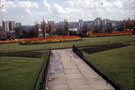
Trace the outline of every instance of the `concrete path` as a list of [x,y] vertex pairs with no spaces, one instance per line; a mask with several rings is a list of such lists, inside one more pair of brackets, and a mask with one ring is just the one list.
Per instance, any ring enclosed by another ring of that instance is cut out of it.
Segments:
[[51,57],[49,70],[48,75],[47,86],[46,90],[114,90],[114,88],[109,84],[101,77],[94,71],[81,59],[70,49],[64,49],[60,50],[54,50],[52,51],[53,55]]

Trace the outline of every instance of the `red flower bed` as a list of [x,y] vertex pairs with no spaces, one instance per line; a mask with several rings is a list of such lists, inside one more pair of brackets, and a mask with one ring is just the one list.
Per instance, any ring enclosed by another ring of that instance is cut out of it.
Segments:
[[133,34],[133,31],[127,31],[125,32],[118,32],[106,33],[102,33],[92,34],[92,36],[108,36],[121,35],[129,35]]
[[19,42],[22,44],[31,44],[42,43],[55,42],[69,41],[76,40],[80,40],[80,36],[54,36],[52,37],[40,37],[30,38],[24,39]]

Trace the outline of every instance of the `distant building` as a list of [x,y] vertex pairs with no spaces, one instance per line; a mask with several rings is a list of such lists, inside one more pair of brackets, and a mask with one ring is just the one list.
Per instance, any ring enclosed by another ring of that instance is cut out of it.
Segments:
[[96,27],[100,27],[100,26],[102,23],[102,21],[100,17],[99,17],[95,19],[94,22]]
[[102,25],[106,26],[107,24],[111,22],[112,21],[108,19],[104,19],[103,21],[102,19]]
[[48,21],[48,24],[51,25],[52,30],[54,30],[55,22],[53,21]]
[[112,26],[115,27],[118,25],[119,21],[112,21]]
[[69,28],[69,31],[76,31],[77,33],[78,29],[76,28]]
[[91,30],[95,29],[94,28],[94,24],[95,26],[94,21],[84,21],[83,24],[83,26],[86,26]]
[[54,26],[55,22],[53,21],[48,21],[48,24],[50,24]]
[[15,26],[16,28],[16,23],[13,21],[9,21],[9,29],[10,31],[14,31]]
[[1,25],[0,27],[0,38],[2,38],[7,37],[4,35],[6,35]]
[[7,21],[3,21],[2,24],[3,28],[5,32],[8,31],[9,31],[9,22]]
[[3,29],[1,25],[0,27],[0,31],[3,31]]
[[16,27],[21,27],[21,23],[16,23]]
[[79,23],[77,22],[68,22],[69,26],[69,28],[78,28],[79,27]]
[[79,28],[83,27],[83,20],[81,18],[79,21]]
[[16,23],[13,21],[3,21],[2,24],[4,31],[7,32],[14,31],[15,26],[16,28]]
[[5,37],[15,37],[15,33],[14,29],[16,26],[16,25],[15,21],[4,21],[2,22],[2,26],[3,28],[5,33]]
[[65,26],[64,25],[64,21],[61,21],[60,24],[61,27]]

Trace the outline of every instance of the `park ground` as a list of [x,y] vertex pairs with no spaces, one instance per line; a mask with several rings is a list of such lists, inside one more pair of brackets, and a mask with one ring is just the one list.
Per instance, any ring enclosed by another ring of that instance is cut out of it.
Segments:
[[134,42],[135,42],[135,35],[130,35],[126,36],[116,36],[104,37],[100,37],[86,38],[82,38],[82,40],[78,41],[64,42],[54,43],[42,44],[26,45],[19,45],[19,43],[9,44],[0,44],[0,53],[7,53],[26,51],[30,51],[34,50],[32,51],[39,50],[53,49],[66,48],[72,48],[73,45],[80,47],[82,46],[86,46],[99,45],[108,44],[119,43]]
[[132,45],[128,46],[119,48],[106,51],[90,54],[89,54],[85,52],[83,52],[85,58],[92,64],[100,71],[104,74],[110,79],[118,85],[122,87],[123,89],[128,90],[134,90],[135,86],[135,45]]
[[33,58],[32,54],[31,57],[18,57],[14,56],[10,57],[6,57],[4,56],[0,57],[0,90],[19,90],[17,89],[22,90],[33,90],[35,87],[35,90],[38,90],[40,86],[40,82],[42,77],[43,70],[43,66],[46,61],[48,57],[48,52],[43,52],[40,58]]
[[[133,90],[133,89],[135,85],[132,85],[135,83],[134,81],[135,73],[133,68],[135,68],[135,47],[134,45],[130,45],[125,47],[114,49],[102,52],[91,54],[84,52],[85,58],[97,68],[111,79],[118,84],[123,88],[127,90]],[[44,55],[43,55],[39,58],[27,57],[23,57],[11,56],[13,57],[5,56],[0,56],[0,73],[3,73],[1,74],[0,75],[0,89],[5,90],[19,90],[16,88],[19,88],[21,90],[29,90],[33,89],[33,86],[36,80],[38,74],[43,64],[45,59]],[[120,43],[124,43],[135,42],[135,35],[130,35],[128,36],[122,36],[102,37],[86,38],[82,38],[82,40],[78,41],[67,42],[53,43],[46,44],[26,45],[19,45],[18,43],[8,44],[1,44],[0,47],[0,54],[7,53],[30,51],[42,51],[50,49],[70,48],[74,45],[78,47],[87,47],[91,46],[109,44]],[[48,54],[47,51],[46,53],[44,53],[47,59]],[[37,84],[36,88],[40,87],[39,86],[39,84]],[[39,83],[41,79],[37,82]],[[41,78],[42,75],[40,75],[40,77]]]

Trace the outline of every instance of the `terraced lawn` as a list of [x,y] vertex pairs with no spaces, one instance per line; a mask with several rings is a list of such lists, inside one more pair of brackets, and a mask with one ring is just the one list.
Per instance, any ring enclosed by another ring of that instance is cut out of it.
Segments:
[[83,53],[85,58],[98,69],[113,81],[119,85],[126,90],[134,90],[135,88],[135,45],[130,45],[132,46],[128,46],[116,49],[109,50],[97,53],[92,54],[88,54],[84,52]]

